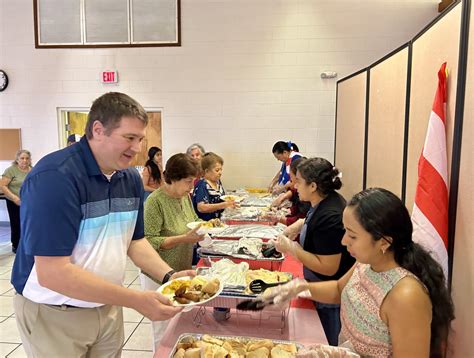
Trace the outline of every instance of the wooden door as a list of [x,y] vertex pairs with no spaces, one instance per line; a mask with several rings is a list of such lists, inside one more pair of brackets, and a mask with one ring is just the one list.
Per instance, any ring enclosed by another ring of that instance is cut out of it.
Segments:
[[141,151],[137,155],[132,162],[131,166],[143,166],[148,158],[148,151],[150,147],[156,146],[162,149],[161,124],[161,112],[147,112],[149,121],[146,131],[145,137],[142,143]]
[[87,121],[88,113],[86,112],[67,112],[67,125],[66,138],[71,134],[77,134],[81,136],[83,136],[85,132],[85,128]]

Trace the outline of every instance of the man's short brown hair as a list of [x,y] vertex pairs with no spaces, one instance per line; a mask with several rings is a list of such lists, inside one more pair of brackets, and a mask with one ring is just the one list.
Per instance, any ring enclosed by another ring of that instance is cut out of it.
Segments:
[[91,140],[93,136],[92,130],[94,121],[99,121],[104,127],[108,136],[114,128],[119,127],[121,119],[124,117],[131,117],[136,118],[143,122],[145,126],[148,124],[148,117],[146,112],[143,108],[137,101],[125,94],[117,92],[109,92],[97,98],[93,103],[89,112],[85,130],[86,137]]

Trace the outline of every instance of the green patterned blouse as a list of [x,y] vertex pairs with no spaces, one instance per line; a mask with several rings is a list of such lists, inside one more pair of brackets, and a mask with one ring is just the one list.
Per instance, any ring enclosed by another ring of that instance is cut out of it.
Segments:
[[178,271],[192,269],[193,244],[180,244],[170,249],[162,249],[161,246],[165,238],[185,234],[190,230],[186,225],[191,222],[200,221],[195,212],[189,195],[179,198],[174,198],[165,193],[164,188],[159,188],[150,195],[145,202],[144,211],[145,237],[159,254],[163,260],[167,262],[174,270]]

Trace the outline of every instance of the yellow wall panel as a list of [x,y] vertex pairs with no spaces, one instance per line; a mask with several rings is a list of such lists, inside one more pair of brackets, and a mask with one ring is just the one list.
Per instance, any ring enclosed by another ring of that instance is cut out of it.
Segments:
[[340,193],[348,200],[356,193],[363,189],[364,148],[365,126],[365,114],[366,90],[367,72],[362,73],[338,83],[337,105],[336,136],[335,165],[343,174],[342,180],[343,186]]
[[400,196],[402,187],[403,157],[405,118],[406,86],[407,78],[408,48],[405,48],[377,65],[370,69],[369,115],[367,153],[367,187],[383,187]]

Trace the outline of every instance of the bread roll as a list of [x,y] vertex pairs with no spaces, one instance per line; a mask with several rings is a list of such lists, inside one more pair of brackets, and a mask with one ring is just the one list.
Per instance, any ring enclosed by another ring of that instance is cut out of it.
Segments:
[[208,283],[203,286],[201,291],[205,293],[207,293],[211,296],[213,295],[219,290],[220,286],[220,281],[216,278],[213,279],[208,282]]
[[199,348],[191,348],[187,350],[186,350],[183,358],[201,358],[201,349]]
[[229,352],[224,348],[220,346],[214,346],[214,358],[226,358]]
[[223,345],[222,346],[223,348],[229,352],[231,352],[233,349],[232,345],[227,341],[224,341]]
[[257,349],[248,353],[247,352],[246,358],[268,358],[270,353],[270,351],[268,348],[264,347],[261,347]]
[[194,347],[194,343],[178,343],[177,346],[177,350],[182,349],[186,350],[187,349],[192,348]]
[[184,358],[185,354],[185,349],[183,348],[179,348],[173,356],[173,358]]
[[202,341],[214,344],[220,346],[222,346],[224,342],[224,341],[218,339],[210,336],[206,334],[201,337]]
[[247,351],[250,352],[258,349],[262,347],[264,347],[268,349],[270,351],[274,346],[273,342],[271,340],[267,339],[264,340],[252,341],[251,340],[247,346]]
[[197,348],[203,348],[201,347],[205,348],[213,344],[206,342],[202,341],[198,341],[196,342],[195,342],[193,346]]
[[276,346],[271,350],[271,354],[270,357],[273,358],[285,358],[294,357],[294,353],[291,353],[281,348],[281,346]]
[[297,352],[297,348],[295,344],[278,344],[274,347],[277,347],[281,349],[291,353],[295,353]]
[[226,358],[228,354],[228,351],[222,347],[217,345],[208,345],[205,349],[201,358]]

